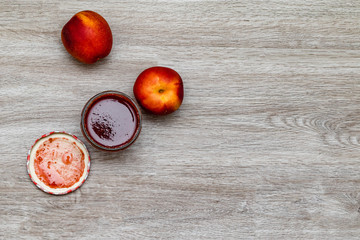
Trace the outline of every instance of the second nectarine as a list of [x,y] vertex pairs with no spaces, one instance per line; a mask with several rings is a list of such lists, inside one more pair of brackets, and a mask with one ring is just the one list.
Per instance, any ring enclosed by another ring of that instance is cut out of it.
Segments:
[[151,113],[159,115],[164,115],[169,114],[175,111],[179,108],[182,103],[184,94],[182,77],[181,79],[180,75],[176,71],[170,68],[158,66],[156,67],[152,67],[145,70],[138,76],[133,87],[133,91],[136,99],[142,107]]

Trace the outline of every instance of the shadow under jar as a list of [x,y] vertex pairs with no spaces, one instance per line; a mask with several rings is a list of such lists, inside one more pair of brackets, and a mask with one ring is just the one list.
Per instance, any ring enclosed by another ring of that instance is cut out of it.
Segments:
[[138,137],[141,131],[142,118],[140,108],[134,100],[124,93],[116,91],[105,91],[93,96],[85,105],[82,111],[81,118],[81,130],[86,139],[94,146],[99,149],[109,151],[117,151],[122,150],[130,146]]

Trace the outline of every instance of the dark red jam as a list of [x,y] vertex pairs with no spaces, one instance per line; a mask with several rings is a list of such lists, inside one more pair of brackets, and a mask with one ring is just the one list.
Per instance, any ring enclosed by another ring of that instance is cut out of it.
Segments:
[[139,114],[134,105],[127,97],[113,93],[108,93],[95,98],[88,107],[85,113],[84,124],[85,130],[91,139],[98,144],[106,148],[117,148],[127,144],[133,139],[137,137],[136,134],[139,127]]

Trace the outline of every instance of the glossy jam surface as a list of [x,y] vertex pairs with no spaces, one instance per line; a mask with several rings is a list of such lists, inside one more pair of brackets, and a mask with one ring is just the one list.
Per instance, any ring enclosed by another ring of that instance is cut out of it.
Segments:
[[87,132],[94,141],[103,146],[112,148],[120,146],[130,141],[134,136],[136,132],[138,124],[138,119],[133,107],[128,101],[121,96],[115,94],[103,95],[91,105],[85,117],[85,124]]
[[48,139],[41,144],[37,149],[34,161],[34,166],[35,172],[38,177],[43,183],[52,188],[67,188],[73,186],[80,179],[83,174],[85,166],[85,153],[77,146],[76,142],[64,137],[54,137]]

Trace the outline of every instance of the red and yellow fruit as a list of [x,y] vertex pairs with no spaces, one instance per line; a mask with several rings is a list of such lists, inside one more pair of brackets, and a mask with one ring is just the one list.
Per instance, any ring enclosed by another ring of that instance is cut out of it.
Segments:
[[138,76],[134,85],[133,90],[135,97],[141,106],[145,109],[154,114],[161,115],[169,114],[175,111],[179,108],[182,103],[184,94],[182,77],[181,79],[180,75],[176,71],[170,68],[157,66],[159,67],[152,67],[145,70]]
[[102,16],[95,12],[91,11],[81,11],[73,16],[64,26],[61,33],[61,38],[64,46],[69,53],[75,58],[84,63],[90,64],[95,62],[109,55],[112,48],[113,41],[112,34],[110,27],[106,21]]

